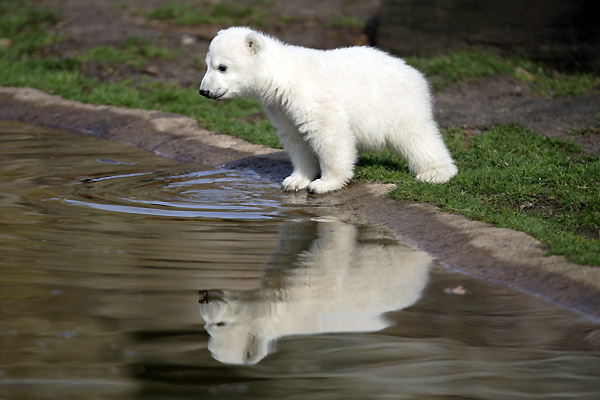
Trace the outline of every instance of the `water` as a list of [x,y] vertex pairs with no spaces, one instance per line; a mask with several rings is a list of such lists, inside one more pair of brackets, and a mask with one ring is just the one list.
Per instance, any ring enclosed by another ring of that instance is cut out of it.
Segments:
[[214,169],[176,163],[119,143],[11,123],[0,123],[0,398],[10,399],[600,399],[600,326],[571,313],[554,307],[536,298],[450,272],[430,255],[396,241],[381,227],[349,224],[333,215],[322,215],[310,198],[300,202],[280,192],[277,185],[247,172]]

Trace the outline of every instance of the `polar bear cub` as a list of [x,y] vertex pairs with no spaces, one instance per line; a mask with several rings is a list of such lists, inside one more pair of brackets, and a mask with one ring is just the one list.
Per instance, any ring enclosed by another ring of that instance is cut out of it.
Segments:
[[206,58],[207,70],[199,89],[201,95],[214,100],[223,100],[241,96],[252,96],[261,102],[292,162],[294,172],[282,182],[282,188],[287,191],[308,190],[315,193],[324,193],[340,189],[351,180],[359,150],[377,150],[388,147],[406,160],[410,169],[419,180],[435,183],[444,183],[456,174],[457,170],[433,119],[432,102],[428,85],[423,75],[400,59],[370,47],[353,47],[322,51],[285,44],[274,38],[245,27],[234,27],[220,31],[212,41]]

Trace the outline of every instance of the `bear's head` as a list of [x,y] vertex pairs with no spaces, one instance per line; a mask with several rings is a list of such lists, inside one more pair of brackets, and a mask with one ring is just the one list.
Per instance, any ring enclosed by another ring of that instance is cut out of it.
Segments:
[[265,36],[248,28],[242,27],[235,27],[219,31],[217,35],[211,42],[206,58],[207,71],[200,85],[199,93],[205,97],[215,100],[223,100],[236,97],[251,95],[256,82],[257,71],[261,71],[259,64],[261,56],[261,52],[265,42]]
[[226,364],[251,365],[256,364],[269,354],[274,352],[275,341],[276,337],[269,330],[269,321],[273,308],[269,301],[265,301],[260,298],[262,291],[258,290],[252,291],[200,290],[200,313],[205,322],[205,328],[210,337],[208,348],[215,359]]

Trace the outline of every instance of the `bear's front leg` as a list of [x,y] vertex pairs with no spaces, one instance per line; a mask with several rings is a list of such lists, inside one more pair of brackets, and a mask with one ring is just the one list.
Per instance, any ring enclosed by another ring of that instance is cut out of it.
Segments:
[[347,132],[334,131],[336,132],[324,132],[317,135],[311,136],[310,141],[314,150],[318,157],[321,171],[321,177],[315,180],[308,185],[308,191],[317,194],[325,193],[341,189],[352,179],[357,156],[357,150],[352,136]]
[[310,146],[298,132],[287,132],[283,135],[282,132],[278,132],[281,140],[293,166],[293,173],[282,182],[282,189],[285,191],[296,191],[306,189],[309,185],[319,174],[319,166],[317,157]]

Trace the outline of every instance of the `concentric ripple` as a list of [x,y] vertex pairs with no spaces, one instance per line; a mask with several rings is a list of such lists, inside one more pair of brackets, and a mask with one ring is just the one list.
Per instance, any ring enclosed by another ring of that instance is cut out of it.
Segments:
[[60,199],[69,204],[114,212],[180,218],[255,219],[268,219],[277,217],[281,212],[281,204],[277,197],[278,193],[277,186],[260,180],[252,172],[220,169],[204,171],[184,171],[167,169],[155,171],[120,173],[85,179],[79,182],[71,197]]

